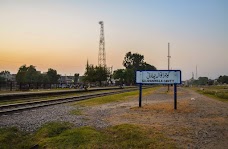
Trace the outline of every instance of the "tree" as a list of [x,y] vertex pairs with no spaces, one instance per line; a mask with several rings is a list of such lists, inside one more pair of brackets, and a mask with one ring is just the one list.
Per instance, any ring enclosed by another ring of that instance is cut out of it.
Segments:
[[46,80],[50,82],[48,83],[58,83],[58,80],[60,77],[61,76],[57,74],[57,71],[51,68],[49,68],[47,74],[48,80]]
[[5,75],[10,74],[10,72],[6,70],[5,71],[1,71],[0,74],[1,75]]
[[113,78],[119,81],[119,83],[123,84],[125,76],[125,70],[123,69],[118,69],[114,71],[113,74]]
[[20,90],[22,86],[22,84],[29,84],[29,89],[30,87],[31,82],[32,84],[36,82],[37,82],[38,76],[39,75],[37,71],[36,70],[35,66],[31,65],[28,67],[25,66],[27,65],[24,65],[20,67],[16,75],[16,80],[20,85]]
[[107,69],[103,67],[99,66],[95,66],[95,67],[92,65],[87,65],[86,71],[84,75],[85,76],[84,81],[91,82],[99,82],[99,85],[103,84],[102,83],[102,81],[107,81],[108,73]]
[[0,83],[4,83],[6,81],[4,77],[0,76]]
[[5,70],[6,71],[1,71],[0,74],[0,82],[3,83],[7,81],[7,76],[11,75],[10,74],[10,72]]
[[144,61],[144,56],[137,53],[133,53],[133,54],[130,52],[126,53],[126,54],[123,61],[123,66],[127,69],[131,69],[136,70],[138,69],[143,65]]
[[46,84],[50,83],[50,82],[49,78],[47,74],[41,74],[42,78],[42,82],[44,86],[44,88],[46,88]]
[[225,83],[228,84],[228,76],[224,75],[225,76],[220,76],[217,81],[220,83],[225,84]]
[[126,68],[125,73],[125,83],[130,84],[134,84],[135,80],[135,72],[138,70],[156,70],[156,67],[145,62],[144,61],[144,56],[142,55],[141,54],[128,52],[125,56],[123,62],[123,66]]
[[144,62],[142,66],[139,70],[156,70],[156,67],[145,62]]
[[208,78],[206,77],[199,77],[198,80],[198,85],[206,85],[208,82]]
[[24,65],[20,67],[16,75],[16,81],[21,84],[22,83],[26,83],[26,74],[28,67],[27,69],[26,65]]
[[74,83],[78,83],[79,75],[80,74],[76,73],[74,75]]
[[213,85],[214,84],[214,80],[209,79],[207,84],[209,85]]
[[37,83],[42,83],[43,81],[43,74],[40,73],[42,72],[38,72],[37,75]]
[[95,69],[95,80],[98,81],[100,86],[101,86],[102,82],[103,81],[107,81],[108,74],[108,70],[105,68],[100,66],[96,66]]
[[96,81],[95,72],[96,74],[95,69],[93,65],[87,65],[85,75],[84,73],[85,78],[84,76],[84,81],[91,82],[95,82]]
[[28,84],[33,83],[37,82],[38,75],[38,71],[37,73],[35,66],[31,65],[28,67],[27,66],[27,70],[25,74],[25,82],[30,83]]
[[126,85],[129,85],[134,84],[135,80],[135,71],[132,69],[125,69],[124,76],[124,81]]

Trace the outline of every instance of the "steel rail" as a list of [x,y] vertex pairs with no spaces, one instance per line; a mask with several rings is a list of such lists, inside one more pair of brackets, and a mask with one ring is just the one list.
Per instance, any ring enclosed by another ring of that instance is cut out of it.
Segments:
[[[103,87],[101,88],[88,88],[87,90],[83,89],[79,89],[65,90],[58,90],[48,91],[32,92],[27,92],[11,93],[4,93],[0,94],[0,100],[5,100],[21,98],[25,98],[37,96],[41,96],[58,95],[72,93],[76,93],[89,92],[96,91],[109,90],[120,89],[120,87]],[[125,87],[128,88],[133,88],[131,87]]]
[[50,100],[43,100],[31,102],[27,102],[19,103],[14,104],[0,105],[0,115],[12,113],[27,110],[42,107],[54,105],[71,102],[78,101],[80,101],[93,98],[105,96],[116,94],[125,93],[123,92],[128,92],[133,91],[138,89],[136,88],[132,89],[125,89],[120,91],[116,91],[101,93],[90,94],[70,97],[54,99]]

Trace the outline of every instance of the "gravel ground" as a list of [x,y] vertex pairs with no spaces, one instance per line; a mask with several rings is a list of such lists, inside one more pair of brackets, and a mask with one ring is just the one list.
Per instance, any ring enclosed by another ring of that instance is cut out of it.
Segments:
[[[98,128],[104,128],[108,126],[126,123],[139,124],[154,128],[158,131],[163,133],[174,140],[180,148],[215,148],[220,149],[227,148],[228,132],[228,103],[221,102],[207,97],[186,89],[178,88],[178,110],[173,110],[173,93],[165,93],[166,88],[161,88],[152,94],[143,97],[143,104],[142,108],[138,108],[138,99],[137,97],[121,102],[115,102],[97,106],[89,107],[72,106],[72,104],[65,104],[39,108],[33,110],[25,111],[8,115],[0,115],[0,127],[6,127],[15,126],[23,130],[33,132],[42,125],[48,122],[55,121],[66,121],[74,124],[77,126],[92,126]],[[82,111],[82,115],[76,115],[70,114],[71,111],[77,109]]]

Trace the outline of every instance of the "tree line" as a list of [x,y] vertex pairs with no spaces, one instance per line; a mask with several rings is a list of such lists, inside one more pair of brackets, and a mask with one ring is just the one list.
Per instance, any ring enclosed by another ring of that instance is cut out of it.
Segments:
[[224,75],[225,76],[221,76],[214,80],[210,79],[207,78],[209,77],[200,77],[196,80],[192,80],[191,84],[196,85],[209,85],[224,84],[228,84],[228,76]]
[[41,72],[36,70],[35,66],[31,65],[27,67],[28,66],[24,65],[20,67],[16,75],[16,80],[20,85],[20,89],[21,89],[23,85],[28,85],[29,89],[31,85],[32,84],[36,84],[37,89],[39,86],[40,85],[44,85],[44,89],[46,84],[57,84],[60,77],[61,76],[57,74],[57,71],[51,68],[48,69],[47,73],[41,73]]
[[[16,81],[19,86],[19,90],[34,88],[51,88],[52,84],[58,84],[60,83],[59,80],[61,76],[59,75],[55,69],[49,68],[47,72],[45,73],[41,73],[41,71],[37,71],[35,67],[35,66],[32,65],[28,66],[24,65],[20,67],[16,75]],[[8,71],[2,71],[0,74],[0,83],[3,84],[10,81],[11,80],[5,80],[7,79],[2,76],[10,75],[10,72]],[[74,82],[76,82],[77,83],[79,76],[80,75],[76,73],[74,76]]]

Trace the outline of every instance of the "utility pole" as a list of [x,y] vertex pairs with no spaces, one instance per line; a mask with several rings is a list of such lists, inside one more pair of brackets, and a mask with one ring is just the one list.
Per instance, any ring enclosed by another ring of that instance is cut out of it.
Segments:
[[[168,43],[168,57],[167,55],[168,59],[168,71],[170,68],[170,57],[171,59],[170,52],[170,43]],[[168,84],[168,88],[167,92],[169,92],[169,86]]]
[[99,23],[101,26],[100,31],[100,35],[99,48],[98,63],[99,66],[106,68],[106,59],[105,50],[105,46],[104,31],[104,25],[103,21],[100,21]]
[[198,77],[197,74],[197,64],[196,66],[196,81]]

